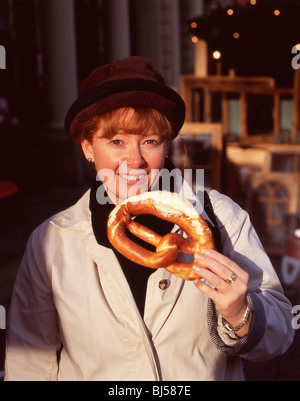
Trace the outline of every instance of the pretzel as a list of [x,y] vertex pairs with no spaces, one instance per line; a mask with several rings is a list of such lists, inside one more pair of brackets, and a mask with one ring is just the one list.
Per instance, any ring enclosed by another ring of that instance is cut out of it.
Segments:
[[[107,227],[108,238],[115,249],[133,262],[151,268],[164,268],[173,274],[186,280],[192,280],[199,279],[199,276],[194,273],[192,267],[194,263],[184,263],[179,260],[180,251],[190,254],[201,254],[203,249],[214,249],[214,243],[212,233],[205,220],[190,202],[177,194],[164,191],[154,191],[135,196],[129,198],[115,207],[108,218]],[[177,233],[170,233],[164,236],[161,236],[150,229],[134,221],[131,217],[144,214],[149,214],[173,223],[180,227],[186,234],[188,239]],[[126,232],[126,228],[133,234],[156,248],[156,252],[152,252],[137,244],[127,237]]]

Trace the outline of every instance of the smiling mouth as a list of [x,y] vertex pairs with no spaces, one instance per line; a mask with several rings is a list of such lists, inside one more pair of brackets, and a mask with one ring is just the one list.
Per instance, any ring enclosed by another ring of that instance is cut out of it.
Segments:
[[123,179],[128,182],[131,182],[135,183],[143,179],[148,175],[146,174],[133,175],[127,174],[119,174],[119,176]]

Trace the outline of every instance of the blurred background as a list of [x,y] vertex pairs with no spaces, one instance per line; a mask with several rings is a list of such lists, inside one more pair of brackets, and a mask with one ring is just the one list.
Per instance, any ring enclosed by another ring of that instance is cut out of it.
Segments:
[[[187,105],[186,122],[179,137],[173,144],[170,155],[175,165],[183,169],[205,169],[205,186],[226,193],[247,210],[275,267],[286,293],[293,305],[300,305],[300,120],[300,0],[0,0],[0,303],[8,313],[11,294],[19,264],[31,231],[46,218],[72,204],[86,191],[94,177],[81,152],[68,138],[64,131],[64,115],[77,96],[79,83],[96,67],[127,56],[136,55],[147,57],[166,79],[167,83],[181,94]],[[296,360],[300,351],[299,330],[296,330],[294,344],[284,356],[262,364],[245,363],[246,380],[300,380],[300,367]],[[0,377],[4,375],[5,328],[0,328]]]

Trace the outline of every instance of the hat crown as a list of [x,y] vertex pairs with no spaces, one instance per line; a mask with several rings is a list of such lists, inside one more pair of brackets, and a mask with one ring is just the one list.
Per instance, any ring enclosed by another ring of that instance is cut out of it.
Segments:
[[101,85],[107,82],[118,81],[126,79],[144,79],[160,83],[165,86],[165,81],[161,74],[156,70],[148,60],[140,56],[133,56],[120,60],[118,60],[112,63],[97,68],[81,83],[80,90],[80,95],[86,92],[96,86]]
[[65,129],[69,136],[78,142],[81,140],[81,133],[85,122],[95,116],[99,117],[103,114],[119,108],[129,107],[138,108],[151,108],[156,110],[163,114],[169,121],[173,132],[173,138],[176,137],[184,122],[185,116],[185,105],[183,100],[179,94],[174,90],[166,85],[164,78],[153,66],[148,60],[140,56],[131,56],[97,68],[83,81],[80,87],[80,95],[74,102],[67,113],[65,120]]

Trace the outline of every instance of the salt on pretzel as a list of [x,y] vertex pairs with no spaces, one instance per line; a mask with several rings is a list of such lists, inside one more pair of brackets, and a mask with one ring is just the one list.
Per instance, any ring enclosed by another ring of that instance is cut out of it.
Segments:
[[[164,268],[173,274],[185,280],[192,280],[199,279],[199,276],[194,273],[192,267],[194,263],[185,263],[178,260],[180,251],[191,254],[201,254],[203,249],[214,249],[214,242],[212,233],[205,220],[190,202],[177,194],[164,191],[154,191],[135,196],[129,198],[115,207],[108,218],[107,227],[108,238],[115,249],[133,262],[151,268]],[[164,236],[159,235],[150,229],[134,221],[131,217],[144,214],[149,214],[173,223],[180,227],[186,234],[188,239],[177,233],[170,233]],[[145,249],[128,238],[126,234],[126,228],[133,234],[156,247],[156,253]]]

